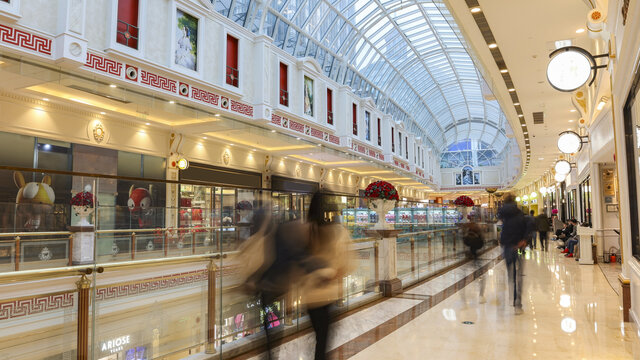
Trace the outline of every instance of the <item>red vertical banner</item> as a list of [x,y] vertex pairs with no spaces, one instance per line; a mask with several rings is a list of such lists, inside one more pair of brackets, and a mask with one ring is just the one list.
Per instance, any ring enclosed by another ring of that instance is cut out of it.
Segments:
[[333,101],[332,90],[328,88],[327,89],[327,123],[331,125],[333,125]]
[[139,0],[118,0],[118,6],[116,39],[117,43],[134,49],[138,49],[139,33],[138,21],[139,15]]
[[289,106],[288,85],[288,67],[286,64],[280,63],[280,96],[279,103],[285,106]]
[[352,105],[352,113],[353,131],[353,135],[358,135],[357,113],[357,106],[354,102]]
[[227,46],[226,63],[227,61],[226,70],[226,83],[233,86],[238,87],[239,81],[238,58],[238,39],[231,36],[227,34]]

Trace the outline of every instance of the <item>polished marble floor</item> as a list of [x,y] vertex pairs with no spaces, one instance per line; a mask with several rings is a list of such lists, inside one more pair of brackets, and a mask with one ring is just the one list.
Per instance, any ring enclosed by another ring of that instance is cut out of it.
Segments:
[[[579,265],[574,259],[564,258],[556,249],[551,252],[532,251],[525,254],[523,297],[524,314],[516,316],[508,298],[508,284],[504,262],[499,259],[500,252],[497,248],[484,254],[479,261],[467,263],[419,285],[411,287],[398,297],[383,301],[338,321],[333,325],[328,354],[329,359],[517,359],[640,359],[640,333],[631,323],[623,323],[619,298],[599,266]],[[313,334],[305,334],[281,345],[275,350],[277,359],[313,359]],[[485,303],[480,303],[479,293],[481,281],[485,282]]]
[[446,299],[390,334],[355,355],[351,359],[537,359],[640,359],[640,343],[637,329],[629,323],[622,323],[619,299],[598,266],[579,265],[574,259],[563,258],[556,250],[546,253],[535,251],[527,253],[524,272],[523,298],[524,314],[517,316],[507,300],[507,280],[504,262],[500,263],[486,274],[486,303],[478,304],[479,281],[475,281],[454,295]]

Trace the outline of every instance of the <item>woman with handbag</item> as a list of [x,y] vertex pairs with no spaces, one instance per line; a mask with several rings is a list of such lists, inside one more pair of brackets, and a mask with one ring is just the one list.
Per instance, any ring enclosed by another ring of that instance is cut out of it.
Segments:
[[302,301],[306,304],[309,316],[316,336],[315,360],[325,359],[329,330],[330,316],[329,311],[330,305],[341,298],[341,294],[343,279],[349,271],[348,266],[349,235],[345,228],[337,223],[330,222],[325,215],[328,211],[327,198],[320,193],[315,193],[310,203],[308,214],[307,225],[309,233],[308,242],[306,247],[307,256],[302,267],[306,273],[301,280],[301,287]]

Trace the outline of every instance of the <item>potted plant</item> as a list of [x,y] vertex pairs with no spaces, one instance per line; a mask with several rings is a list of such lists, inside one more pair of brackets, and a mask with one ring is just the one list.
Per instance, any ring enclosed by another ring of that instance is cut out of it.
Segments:
[[385,214],[396,206],[396,202],[400,199],[397,191],[393,185],[385,181],[377,181],[368,185],[365,191],[365,195],[369,200],[369,208],[374,211],[375,211],[378,216],[377,222],[374,226],[373,230],[387,230],[393,227],[385,221]]
[[464,223],[468,222],[468,218],[467,216],[469,208],[473,207],[474,206],[474,202],[473,201],[470,197],[462,195],[455,199],[454,204],[459,207],[462,214],[462,221],[460,221]]

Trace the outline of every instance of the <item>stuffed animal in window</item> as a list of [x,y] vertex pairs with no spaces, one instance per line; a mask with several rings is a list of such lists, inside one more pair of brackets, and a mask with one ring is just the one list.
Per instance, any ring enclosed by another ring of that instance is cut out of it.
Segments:
[[50,176],[45,175],[41,182],[26,182],[22,173],[16,171],[14,174],[14,181],[19,190],[16,197],[17,211],[17,218],[25,218],[24,225],[25,229],[34,231],[40,228],[42,216],[51,211],[55,200],[55,194],[51,186],[52,181]]
[[79,218],[78,226],[92,226],[90,219],[95,210],[94,201],[94,196],[91,192],[91,185],[87,185],[84,187],[84,191],[76,193],[72,199],[71,198],[71,203],[73,211]]
[[133,219],[137,219],[140,228],[148,228],[152,226],[153,216],[151,191],[152,193],[152,185],[150,185],[148,190],[144,188],[136,188],[133,184],[129,191],[129,198],[127,204],[131,215]]

